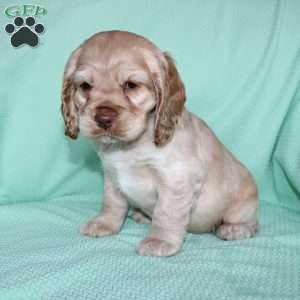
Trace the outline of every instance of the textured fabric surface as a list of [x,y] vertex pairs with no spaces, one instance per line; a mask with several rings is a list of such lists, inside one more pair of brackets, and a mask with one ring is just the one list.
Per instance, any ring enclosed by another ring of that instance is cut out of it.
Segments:
[[78,235],[78,225],[93,215],[100,205],[87,199],[76,199],[72,197],[50,202],[26,204],[19,204],[3,206],[0,211],[0,224],[1,232],[0,247],[1,251],[0,262],[0,300],[27,299],[33,300],[38,299],[161,299],[179,300],[188,299],[298,299],[300,291],[299,281],[300,263],[300,225],[299,212],[266,204],[261,210],[261,233],[255,238],[242,241],[225,242],[210,234],[197,235],[189,234],[182,250],[177,256],[168,258],[153,258],[137,256],[135,252],[136,245],[146,234],[149,225],[140,225],[129,219],[119,235],[98,239],[93,239]]
[[[39,1],[33,0],[29,4],[39,4],[47,9],[47,15],[36,19],[45,26],[45,32],[40,37],[40,45],[34,49],[24,45],[16,50],[10,45],[9,36],[4,30],[0,29],[0,79],[0,299],[213,299],[298,299],[300,294],[300,144],[299,134],[300,102],[300,2],[296,0],[243,1],[201,0],[178,1],[168,0]],[[146,233],[147,227],[128,220],[120,235],[96,240],[80,236],[78,232],[79,225],[97,212],[101,204],[102,181],[101,166],[88,141],[81,138],[75,141],[68,140],[63,133],[63,122],[60,113],[60,92],[63,67],[71,51],[94,32],[117,29],[133,31],[148,37],[164,50],[169,50],[175,58],[186,87],[188,98],[187,107],[206,121],[213,129],[221,140],[253,173],[258,184],[262,206],[260,213],[261,232],[254,239],[232,242],[222,242],[212,235],[189,235],[179,256],[166,259],[138,257],[133,250]],[[2,11],[13,2],[1,0],[0,28],[12,22]]]

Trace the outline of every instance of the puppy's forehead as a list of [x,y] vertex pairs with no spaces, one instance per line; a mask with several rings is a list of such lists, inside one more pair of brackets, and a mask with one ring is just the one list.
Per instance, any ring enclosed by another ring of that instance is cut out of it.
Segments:
[[109,31],[105,32],[101,32],[94,35],[85,42],[83,46],[85,48],[98,48],[99,51],[103,52],[110,52],[116,50],[120,48],[125,49],[130,49],[134,47],[138,47],[145,48],[150,50],[154,50],[158,48],[152,43],[152,42],[145,38],[137,34],[124,31]]
[[119,64],[129,64],[131,63],[141,67],[145,67],[150,64],[150,67],[158,64],[157,59],[162,55],[160,50],[150,41],[143,37],[130,32],[120,31],[111,31],[107,32],[102,32],[93,36],[82,45],[82,51],[80,57],[80,64],[87,63],[97,65],[102,68],[111,68]]

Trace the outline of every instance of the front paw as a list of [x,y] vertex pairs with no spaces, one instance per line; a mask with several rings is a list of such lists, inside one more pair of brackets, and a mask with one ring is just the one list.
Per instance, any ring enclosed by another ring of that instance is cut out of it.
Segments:
[[101,237],[111,235],[116,233],[116,230],[110,225],[96,218],[94,218],[87,223],[81,226],[80,228],[80,232],[81,234],[93,237]]
[[180,250],[180,246],[177,245],[164,240],[153,237],[147,237],[140,243],[137,249],[137,253],[142,256],[171,256],[175,254]]

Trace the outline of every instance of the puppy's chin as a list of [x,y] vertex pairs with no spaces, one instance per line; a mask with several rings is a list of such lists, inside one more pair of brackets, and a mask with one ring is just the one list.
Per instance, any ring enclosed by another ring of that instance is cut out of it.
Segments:
[[116,138],[111,136],[107,136],[103,135],[104,136],[100,136],[94,139],[101,143],[106,144],[115,144],[121,141],[117,139]]

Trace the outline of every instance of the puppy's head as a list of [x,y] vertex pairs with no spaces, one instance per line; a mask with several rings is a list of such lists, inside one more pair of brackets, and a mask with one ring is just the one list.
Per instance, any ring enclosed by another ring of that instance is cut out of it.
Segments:
[[145,130],[150,115],[155,113],[154,141],[157,146],[165,145],[172,135],[177,120],[183,109],[185,100],[185,90],[172,58],[167,54],[160,51],[154,44],[142,37],[132,33],[120,31],[111,31],[95,34],[72,53],[65,68],[62,95],[62,110],[65,123],[65,133],[72,138],[76,138],[79,132],[85,136],[96,139],[104,143],[129,142],[138,139]]

